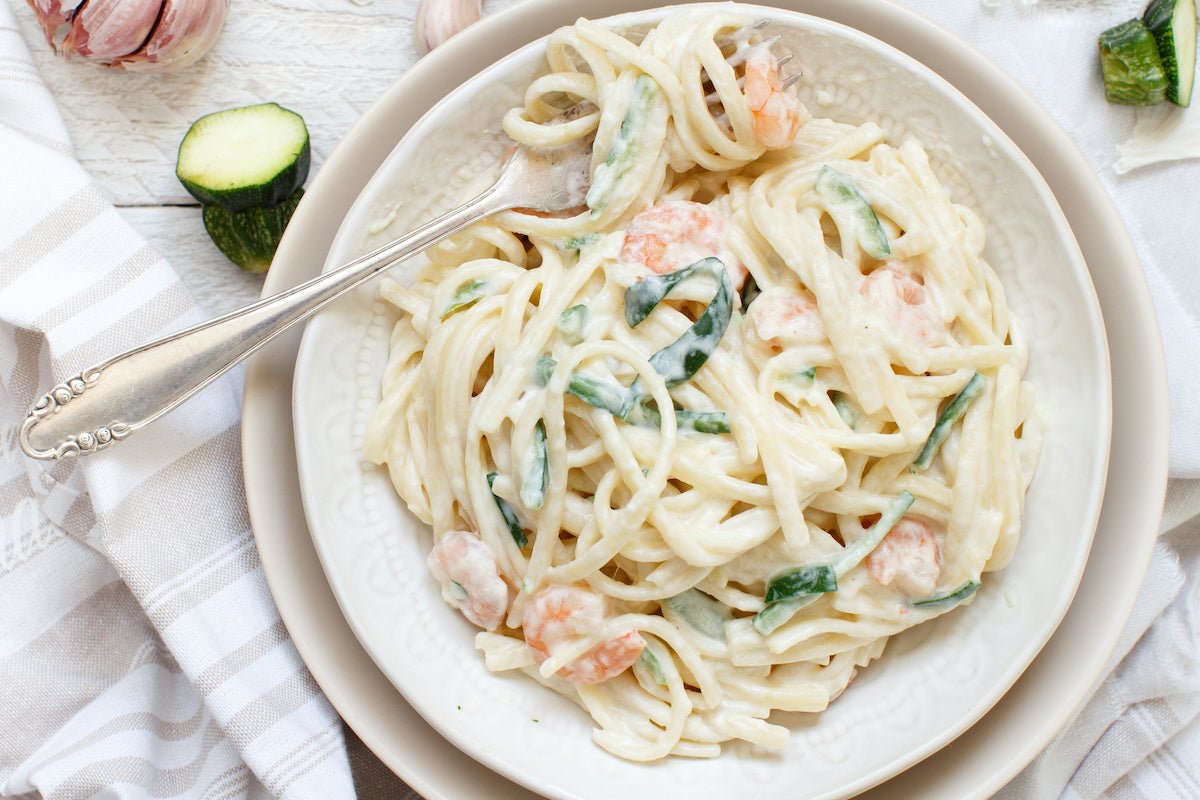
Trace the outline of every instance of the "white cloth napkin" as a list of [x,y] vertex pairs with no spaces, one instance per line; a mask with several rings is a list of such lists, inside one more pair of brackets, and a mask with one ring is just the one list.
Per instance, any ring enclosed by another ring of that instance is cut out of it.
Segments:
[[33,68],[8,4],[0,4],[0,795],[35,793],[51,797],[353,797],[339,720],[304,667],[273,604],[258,560],[242,493],[239,440],[240,385],[227,378],[160,424],[138,434],[139,442],[116,457],[43,465],[19,454],[16,429],[41,390],[104,357],[203,318],[173,270],[125,223],[76,162],[57,108]]

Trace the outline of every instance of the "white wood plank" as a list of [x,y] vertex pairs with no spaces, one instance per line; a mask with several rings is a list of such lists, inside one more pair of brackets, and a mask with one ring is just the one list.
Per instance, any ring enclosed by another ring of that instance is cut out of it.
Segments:
[[261,292],[264,276],[245,272],[232,263],[213,245],[203,227],[199,207],[150,206],[121,208],[120,213],[157,251],[168,259],[201,305],[214,316],[252,302]]
[[40,37],[32,12],[25,3],[13,3],[39,71],[57,98],[80,161],[118,206],[189,202],[189,198],[173,175],[178,142],[196,118],[217,109],[272,100],[302,113],[309,127],[316,167],[354,121],[413,60],[409,47],[397,45],[411,38],[412,2],[387,2],[358,7],[348,0],[283,4],[257,0],[232,3],[226,26],[213,51],[199,63],[179,71],[149,75],[122,72],[55,58]]
[[[225,28],[214,49],[196,65],[178,71],[148,75],[101,68],[78,61],[67,62],[51,54],[30,7],[22,0],[9,0],[38,70],[58,100],[79,159],[117,206],[185,203],[191,201],[173,175],[178,143],[193,120],[213,110],[271,100],[300,112],[309,126],[315,167],[320,165],[353,122],[417,59],[411,36],[417,0],[233,0]],[[515,0],[495,0],[484,7],[492,11],[512,4]]]
[[[222,37],[208,56],[188,69],[151,75],[128,73],[55,57],[46,44],[31,9],[21,0],[9,0],[40,74],[56,96],[79,159],[134,228],[173,264],[200,303],[214,316],[257,299],[264,277],[244,272],[228,261],[212,244],[201,225],[200,209],[173,176],[178,143],[193,120],[216,109],[274,100],[303,114],[310,129],[315,171],[353,122],[416,60],[411,31],[418,0],[234,0]],[[516,0],[489,0],[484,7],[490,13],[513,4]]]

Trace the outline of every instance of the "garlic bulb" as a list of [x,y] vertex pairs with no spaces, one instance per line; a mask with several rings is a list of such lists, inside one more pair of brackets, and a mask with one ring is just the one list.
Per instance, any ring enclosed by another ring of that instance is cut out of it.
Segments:
[[181,67],[193,63],[205,54],[216,40],[227,16],[229,0],[27,0],[40,21],[49,45],[66,58],[77,57],[104,65],[142,71]]
[[471,24],[479,20],[482,14],[481,0],[421,0],[414,23],[414,41],[419,54],[424,55]]

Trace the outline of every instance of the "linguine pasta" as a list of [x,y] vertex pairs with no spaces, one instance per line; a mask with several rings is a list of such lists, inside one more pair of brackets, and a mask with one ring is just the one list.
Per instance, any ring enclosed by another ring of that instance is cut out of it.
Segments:
[[[788,730],[768,720],[773,711],[821,711],[897,633],[965,603],[1012,556],[1040,443],[1031,387],[1022,380],[1028,351],[996,275],[982,257],[985,225],[970,210],[951,201],[918,142],[888,143],[880,126],[811,119],[782,86],[777,64],[743,15],[725,8],[676,11],[638,42],[584,19],[548,37],[548,69],[504,120],[504,130],[523,146],[552,146],[595,135],[594,167],[586,208],[553,218],[506,211],[431,251],[409,286],[386,280],[381,294],[399,309],[379,404],[366,433],[365,455],[386,468],[410,511],[435,532],[430,565],[446,599],[482,629],[475,641],[491,670],[518,670],[573,699],[593,716],[599,745],[630,760],[717,755],[730,739],[782,748]],[[585,100],[595,110],[565,125],[550,122],[567,106]]]

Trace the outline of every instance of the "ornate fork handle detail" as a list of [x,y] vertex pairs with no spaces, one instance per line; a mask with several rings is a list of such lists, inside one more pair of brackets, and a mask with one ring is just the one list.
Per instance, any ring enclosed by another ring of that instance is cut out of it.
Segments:
[[123,422],[115,421],[91,431],[69,434],[56,447],[43,449],[35,446],[30,439],[30,433],[39,421],[55,413],[62,407],[81,395],[101,377],[100,369],[92,368],[57,385],[40,399],[23,422],[18,436],[20,445],[23,451],[36,458],[57,460],[69,456],[91,453],[106,448],[114,442],[125,438],[132,432],[132,428]]

